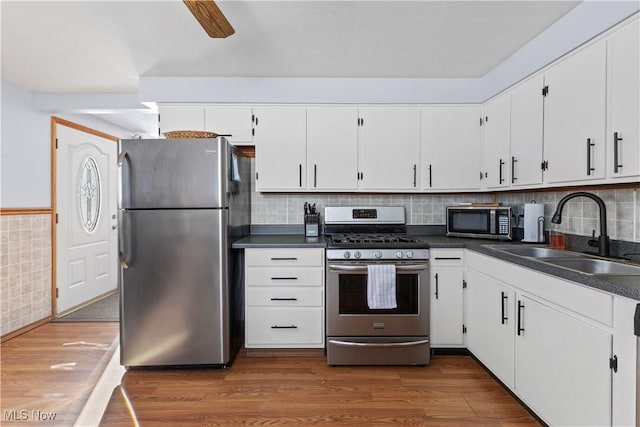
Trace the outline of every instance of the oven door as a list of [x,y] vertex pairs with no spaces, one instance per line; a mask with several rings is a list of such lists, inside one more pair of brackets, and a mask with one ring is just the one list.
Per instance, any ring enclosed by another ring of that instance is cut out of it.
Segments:
[[418,336],[425,337],[429,336],[429,285],[428,262],[396,262],[396,289],[397,309],[370,309],[367,303],[367,262],[344,262],[328,261],[327,266],[327,302],[326,306],[327,336],[338,337],[388,336],[399,337]]

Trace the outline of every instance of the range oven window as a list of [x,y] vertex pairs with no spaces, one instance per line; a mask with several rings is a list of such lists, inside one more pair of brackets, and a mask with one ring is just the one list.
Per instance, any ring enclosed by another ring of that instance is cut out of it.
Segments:
[[449,231],[464,232],[487,233],[490,228],[490,218],[489,211],[464,211],[462,212],[453,210],[449,212]]
[[419,275],[415,274],[396,274],[396,290],[397,308],[393,309],[369,309],[367,302],[367,274],[341,274],[338,276],[339,288],[339,314],[351,314],[355,315],[360,314],[392,314],[415,315],[419,314]]

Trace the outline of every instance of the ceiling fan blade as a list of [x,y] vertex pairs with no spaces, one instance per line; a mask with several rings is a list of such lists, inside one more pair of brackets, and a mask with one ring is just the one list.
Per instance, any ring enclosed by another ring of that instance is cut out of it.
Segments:
[[235,33],[235,31],[213,0],[182,0],[189,9],[209,36],[213,38],[225,38]]

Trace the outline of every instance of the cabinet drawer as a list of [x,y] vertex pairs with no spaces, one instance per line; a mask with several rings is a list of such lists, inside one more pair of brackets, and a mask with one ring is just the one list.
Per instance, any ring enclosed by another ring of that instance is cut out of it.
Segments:
[[311,308],[249,307],[246,314],[246,348],[265,347],[324,347],[323,315],[323,308]]
[[269,267],[251,267],[246,269],[246,280],[247,286],[323,286],[323,270],[320,268],[305,268],[285,267],[281,268]]
[[464,258],[464,249],[430,249],[430,261],[433,266],[463,266]]
[[324,258],[324,248],[318,248],[256,248],[246,250],[246,266],[253,266],[292,267],[297,266],[322,267]]
[[312,287],[299,287],[295,286],[287,287],[250,287],[247,288],[247,305],[252,306],[267,306],[290,307],[299,307],[303,306],[312,307],[322,307],[324,299],[323,289],[320,287],[310,288]]

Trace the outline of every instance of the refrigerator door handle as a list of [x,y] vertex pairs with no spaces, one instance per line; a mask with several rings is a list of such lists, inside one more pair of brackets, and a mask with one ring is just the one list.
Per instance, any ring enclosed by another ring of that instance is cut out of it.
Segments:
[[124,269],[128,269],[131,263],[131,259],[126,255],[131,253],[131,228],[130,221],[125,220],[130,214],[125,211],[120,213],[119,241],[120,243],[119,260],[120,266]]

